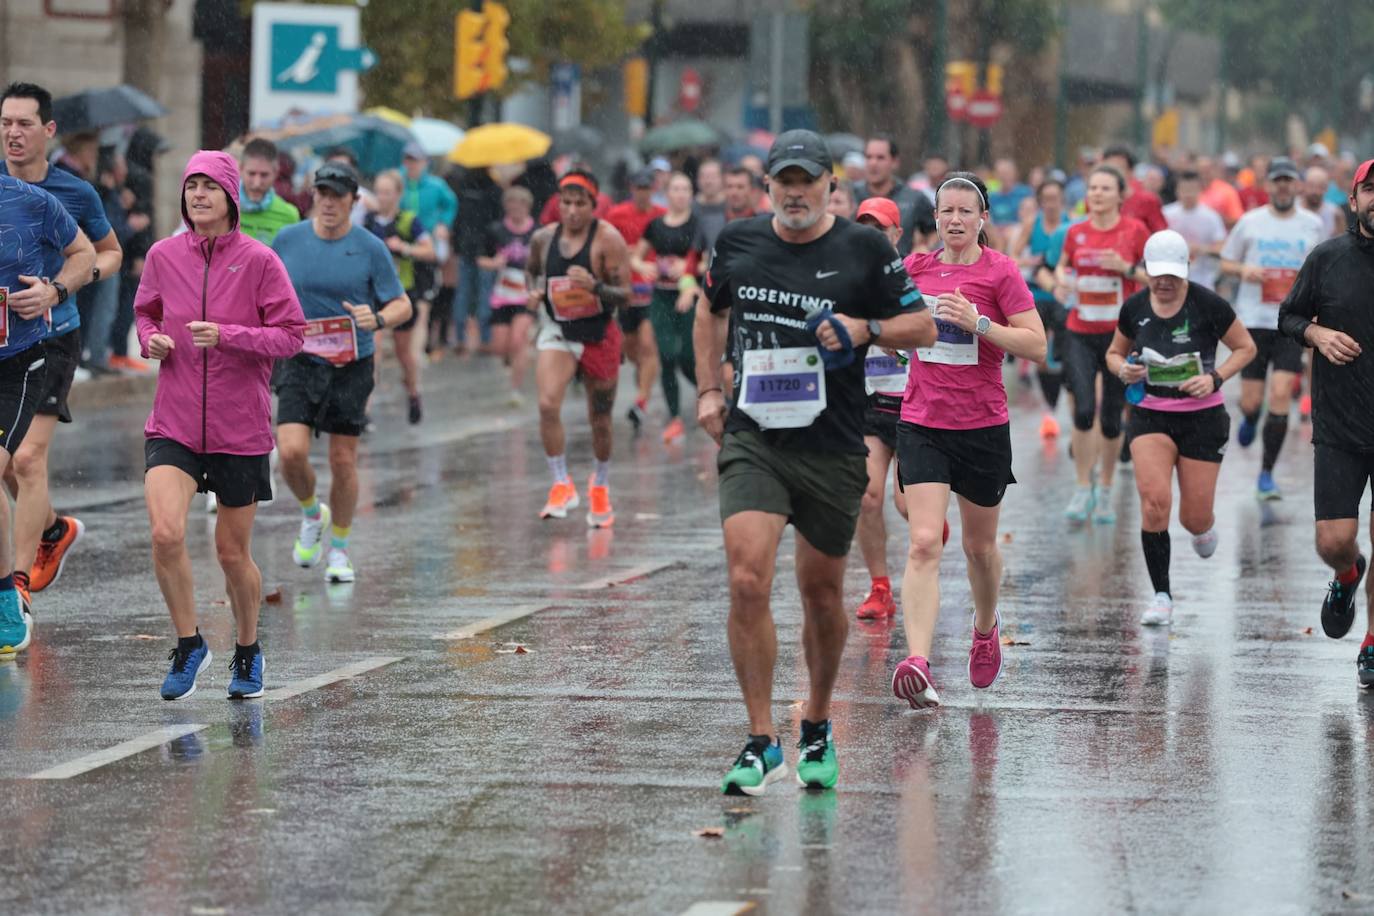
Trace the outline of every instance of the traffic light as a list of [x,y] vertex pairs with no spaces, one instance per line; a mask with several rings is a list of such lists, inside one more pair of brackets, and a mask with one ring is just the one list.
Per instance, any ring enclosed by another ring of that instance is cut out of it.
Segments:
[[484,90],[500,89],[508,79],[507,58],[509,47],[507,30],[511,20],[510,14],[503,4],[487,0],[483,4],[483,15],[485,19],[483,42],[485,46],[484,69],[486,79]]
[[462,10],[457,14],[455,22],[454,94],[457,99],[471,98],[483,91],[483,46],[482,41],[486,20],[482,14],[471,10]]
[[509,77],[506,60],[509,49],[507,31],[511,17],[504,5],[486,0],[481,11],[463,10],[457,14],[455,25],[454,95],[460,99],[466,99],[502,87]]

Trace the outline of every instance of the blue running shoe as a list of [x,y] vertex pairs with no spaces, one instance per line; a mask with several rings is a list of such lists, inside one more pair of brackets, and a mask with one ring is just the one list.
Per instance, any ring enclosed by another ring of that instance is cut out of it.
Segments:
[[261,649],[245,647],[236,645],[235,652],[230,664],[231,680],[228,689],[228,697],[232,699],[245,699],[261,697],[263,693],[263,661]]
[[188,651],[183,651],[179,644],[168,654],[172,664],[161,688],[161,695],[164,700],[179,700],[188,697],[195,692],[197,677],[210,666],[213,656],[202,637],[198,646]]
[[1237,430],[1237,441],[1240,446],[1245,447],[1249,447],[1253,442],[1256,436],[1257,430],[1257,423],[1243,416]]
[[1374,645],[1362,647],[1357,657],[1357,666],[1358,682],[1361,688],[1374,688]]
[[30,644],[32,629],[32,618],[24,613],[19,594],[14,588],[0,592],[0,650],[8,654],[24,650]]
[[1262,501],[1277,501],[1282,499],[1282,494],[1269,471],[1261,471],[1257,482],[1256,493],[1256,498]]

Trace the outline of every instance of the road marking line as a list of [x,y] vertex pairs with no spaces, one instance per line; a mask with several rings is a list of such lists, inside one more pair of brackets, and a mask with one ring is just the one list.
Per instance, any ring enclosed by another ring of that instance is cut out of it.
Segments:
[[264,695],[265,700],[282,700],[292,698],[310,691],[401,661],[402,657],[371,657],[313,677],[294,682],[278,688],[267,690]]
[[678,561],[665,561],[651,564],[647,564],[612,574],[589,582],[574,586],[577,590],[599,590],[629,583],[647,577],[664,570],[676,567],[680,565]]
[[695,903],[682,913],[681,916],[737,916],[755,909],[757,905],[753,902],[739,901],[724,902],[720,901],[705,901]]
[[504,613],[479,620],[450,631],[433,635],[434,640],[458,640],[465,639],[556,606],[549,604],[539,605],[519,605]]
[[27,778],[49,780],[66,779],[74,777],[127,757],[155,748],[181,737],[207,729],[209,724],[191,724],[164,726],[111,747],[35,773]]

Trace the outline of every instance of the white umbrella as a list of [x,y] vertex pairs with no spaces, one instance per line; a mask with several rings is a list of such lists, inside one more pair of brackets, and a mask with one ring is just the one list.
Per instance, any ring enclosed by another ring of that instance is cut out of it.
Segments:
[[418,117],[411,120],[410,129],[427,155],[436,156],[447,154],[466,135],[462,129],[446,121],[434,118]]

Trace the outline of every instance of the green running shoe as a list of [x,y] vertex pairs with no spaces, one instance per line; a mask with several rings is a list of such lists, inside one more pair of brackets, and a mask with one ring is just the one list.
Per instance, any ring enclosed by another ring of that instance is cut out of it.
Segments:
[[834,787],[838,779],[838,766],[830,720],[814,723],[803,720],[801,738],[798,743],[801,753],[797,767],[797,778],[802,786],[812,789],[829,789]]
[[326,504],[320,504],[320,516],[316,520],[303,515],[298,536],[293,546],[293,560],[299,567],[308,568],[316,566],[322,557],[324,550],[324,535],[329,528],[332,520],[329,508]]
[[768,784],[786,775],[787,771],[780,742],[767,743],[765,738],[751,737],[750,741],[736,759],[732,768],[726,775],[722,784],[722,792],[727,795],[763,796]]

